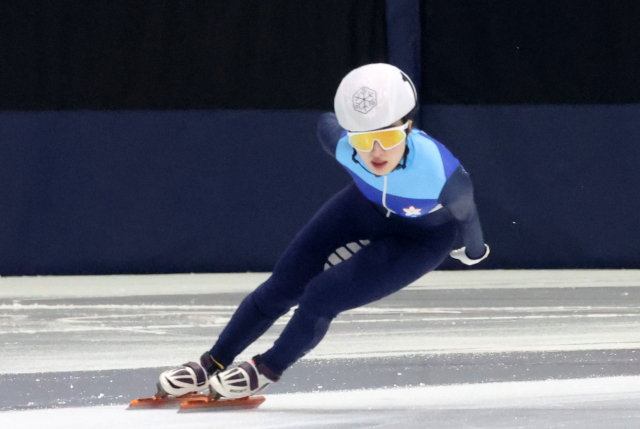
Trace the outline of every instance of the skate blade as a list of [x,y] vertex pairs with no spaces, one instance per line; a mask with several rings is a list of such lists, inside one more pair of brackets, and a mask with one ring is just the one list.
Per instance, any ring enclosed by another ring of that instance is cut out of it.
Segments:
[[210,411],[218,411],[236,409],[249,409],[256,408],[264,402],[266,398],[262,396],[253,396],[239,399],[228,399],[224,398],[218,399],[195,400],[188,400],[183,402],[178,412]]
[[176,408],[186,401],[195,402],[208,400],[208,396],[203,394],[188,394],[178,397],[159,397],[134,399],[129,405],[128,409],[139,409],[162,408]]

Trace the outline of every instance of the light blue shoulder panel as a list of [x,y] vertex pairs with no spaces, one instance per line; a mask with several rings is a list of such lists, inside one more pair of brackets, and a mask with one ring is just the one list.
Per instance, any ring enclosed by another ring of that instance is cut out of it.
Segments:
[[[445,170],[445,164],[443,158],[447,158],[447,170],[451,169],[451,164],[459,162],[441,145],[419,130],[413,130],[408,139],[409,152],[406,169],[398,169],[388,174],[387,194],[408,199],[427,199],[432,200],[437,199],[450,172]],[[352,174],[357,176],[364,182],[381,192],[384,188],[384,177],[376,177],[367,170],[363,160],[356,154],[356,159],[361,165],[354,163],[352,159],[353,149],[349,144],[346,135],[340,139],[336,148],[336,158]]]

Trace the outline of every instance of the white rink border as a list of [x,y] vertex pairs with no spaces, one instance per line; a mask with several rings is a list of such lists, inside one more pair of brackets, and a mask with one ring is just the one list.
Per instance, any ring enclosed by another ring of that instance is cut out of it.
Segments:
[[[267,279],[270,273],[217,273],[210,274],[111,275],[95,276],[44,276],[22,277],[0,277],[0,299],[57,298],[80,298],[134,296],[214,294],[225,293],[248,293]],[[435,271],[424,276],[409,286],[407,290],[487,289],[554,288],[623,287],[640,287],[640,270],[613,270],[605,269],[583,270],[488,270],[469,269],[460,271]]]

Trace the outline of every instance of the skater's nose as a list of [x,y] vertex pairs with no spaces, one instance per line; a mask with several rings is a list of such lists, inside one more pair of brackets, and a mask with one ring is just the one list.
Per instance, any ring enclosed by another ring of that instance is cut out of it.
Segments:
[[375,158],[379,158],[381,155],[385,153],[385,151],[380,144],[376,139],[373,144],[373,147],[371,153]]

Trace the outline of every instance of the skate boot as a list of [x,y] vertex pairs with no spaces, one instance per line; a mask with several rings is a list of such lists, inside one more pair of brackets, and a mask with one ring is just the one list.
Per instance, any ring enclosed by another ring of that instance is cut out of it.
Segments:
[[210,389],[223,397],[234,399],[243,398],[253,395],[263,389],[268,385],[279,380],[280,376],[271,371],[262,361],[262,357],[258,354],[249,362],[244,362],[233,368],[221,372],[210,378]]
[[157,384],[158,392],[156,396],[161,397],[173,396],[178,397],[199,392],[208,388],[210,383],[210,378],[223,369],[223,366],[218,363],[207,351],[201,357],[199,363],[195,362],[190,362],[162,373]]

